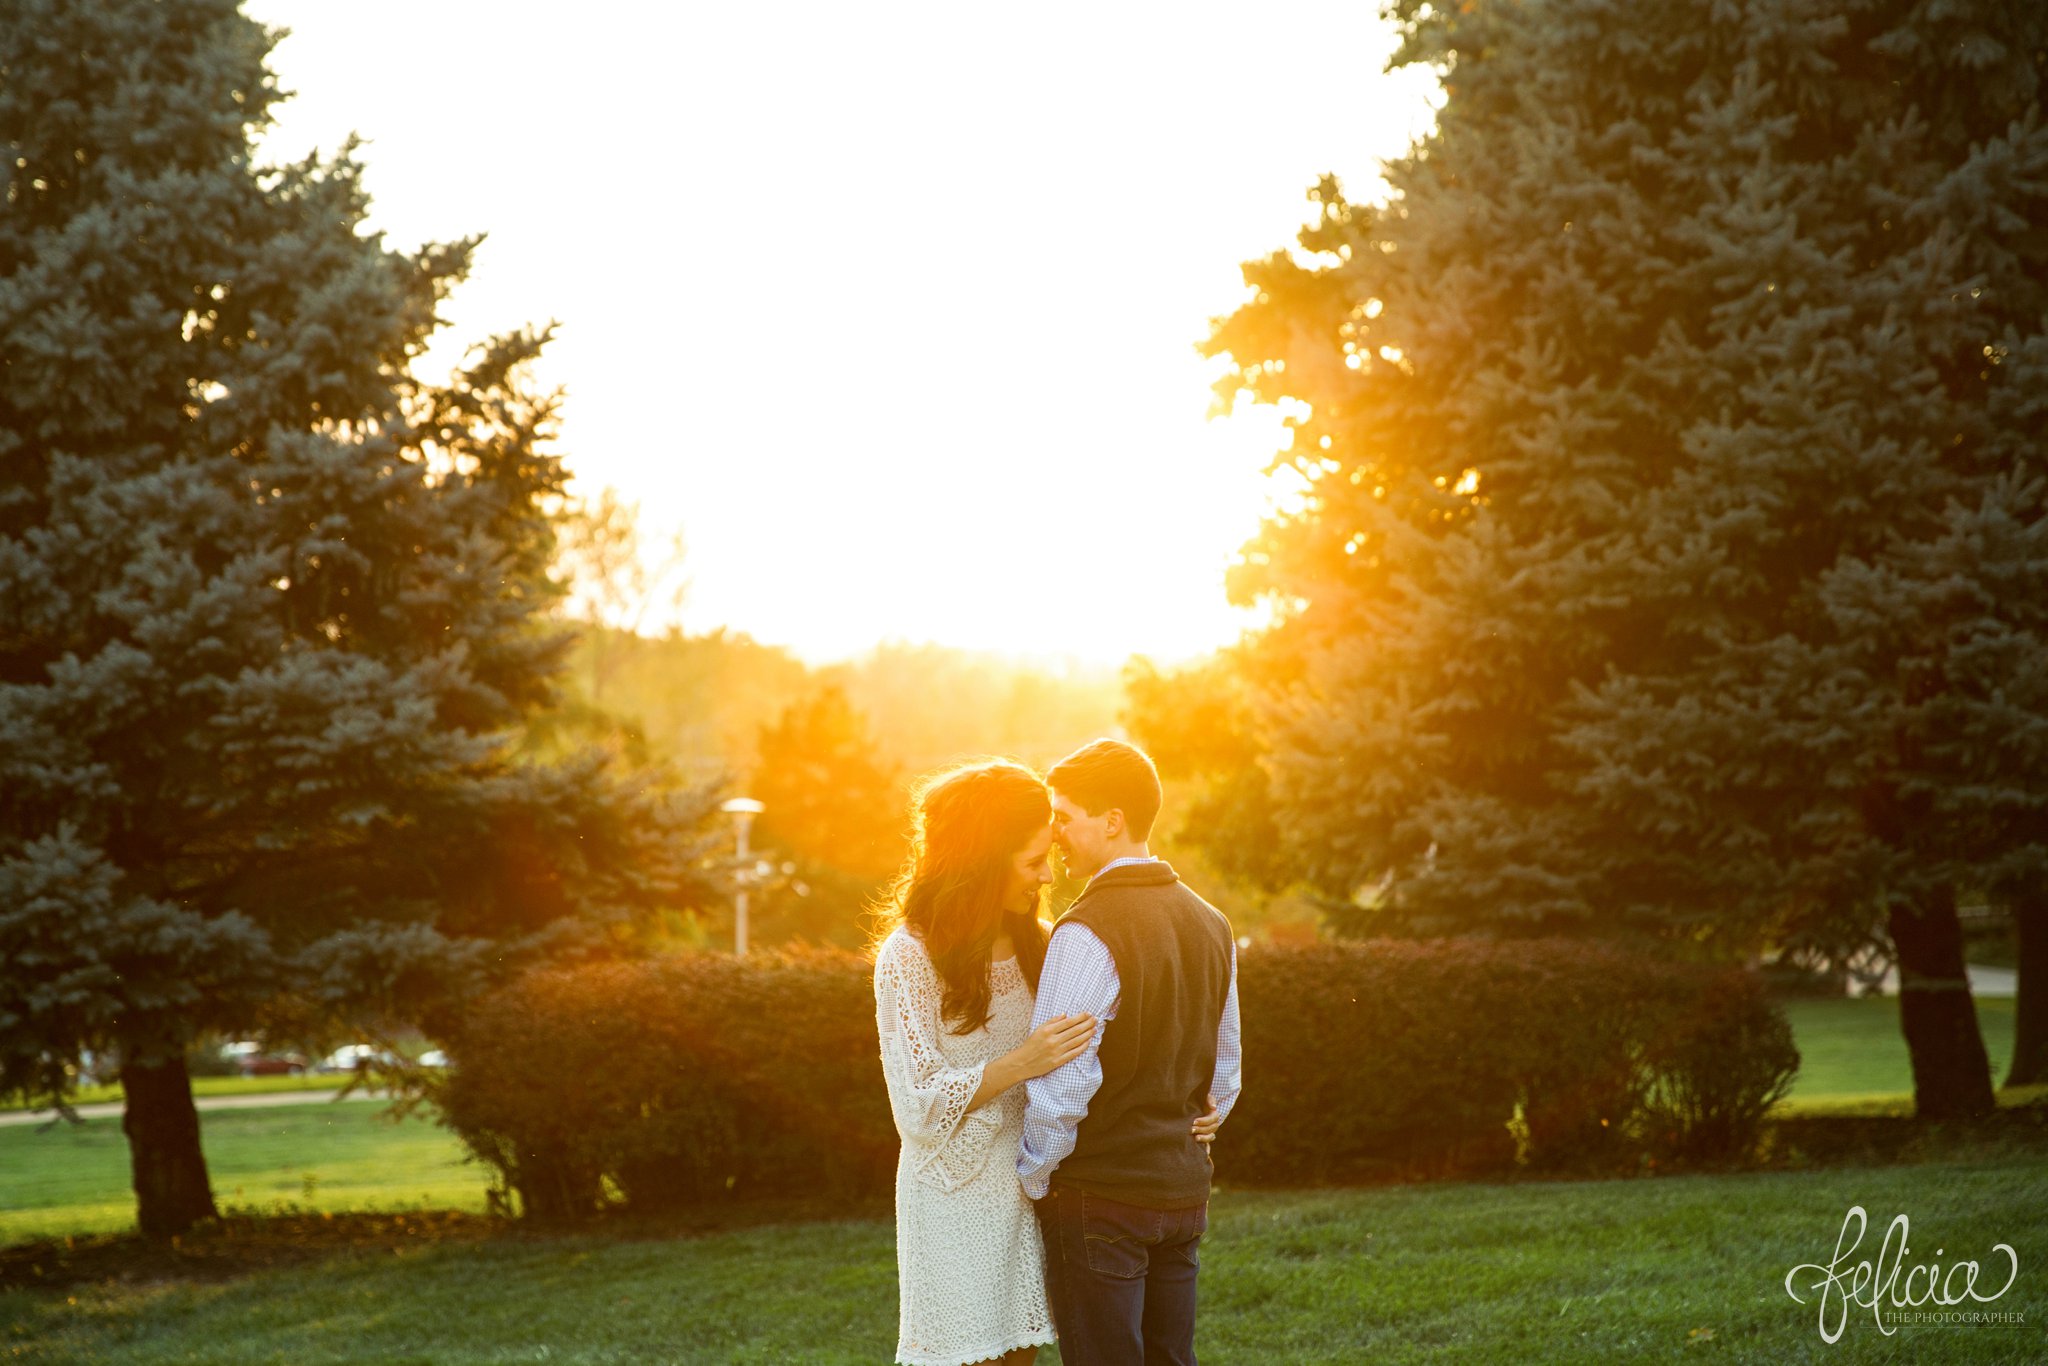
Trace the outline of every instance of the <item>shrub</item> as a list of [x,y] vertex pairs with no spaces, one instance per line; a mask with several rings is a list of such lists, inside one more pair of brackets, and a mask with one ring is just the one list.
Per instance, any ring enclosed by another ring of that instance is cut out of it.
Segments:
[[1231,1180],[1327,1182],[1412,1174],[1435,1175],[1505,1166],[1515,1155],[1506,1123],[1514,1106],[1513,1080],[1489,1039],[1487,951],[1483,945],[1383,941],[1247,950],[1240,956],[1239,985],[1246,1089],[1215,1147],[1219,1175]]
[[1689,1003],[1654,1040],[1644,1063],[1652,1080],[1644,1098],[1644,1116],[1650,1149],[1658,1155],[1709,1162],[1746,1160],[1757,1150],[1768,1110],[1788,1094],[1800,1062],[1786,1016],[1770,1002],[1766,985],[1748,974],[1730,970],[1697,981]]
[[453,1064],[435,1096],[447,1121],[532,1216],[579,1218],[620,1199],[639,1210],[662,1210],[731,1194],[852,1193],[886,1188],[897,1144],[881,1079],[868,964],[851,953],[808,952],[735,959],[706,953],[639,962],[612,962],[532,972],[479,1003],[447,1045]]
[[[1503,1172],[1522,1162],[1541,1169],[1618,1169],[1653,1161],[1738,1159],[1749,1155],[1768,1107],[1782,1095],[1797,1061],[1783,1017],[1747,974],[1675,964],[1584,941],[1368,941],[1245,950],[1239,962],[1247,1089],[1216,1147],[1219,1177],[1248,1184],[1297,1184]],[[737,959],[709,954],[534,971],[480,1002],[447,1045],[455,1066],[434,1084],[444,1117],[532,1217],[580,1218],[617,1203],[655,1212],[736,1195],[862,1195],[888,1192],[898,1147],[879,1063],[869,963],[849,952],[814,950]]]
[[1560,939],[1374,940],[1247,950],[1239,962],[1247,1089],[1216,1147],[1219,1176],[1246,1183],[1315,1182],[1501,1172],[1520,1164],[1543,1170],[1617,1170],[1643,1162],[1740,1160],[1754,1151],[1765,1113],[1785,1092],[1798,1062],[1786,1021],[1750,976],[1739,971],[1672,962],[1606,944]]

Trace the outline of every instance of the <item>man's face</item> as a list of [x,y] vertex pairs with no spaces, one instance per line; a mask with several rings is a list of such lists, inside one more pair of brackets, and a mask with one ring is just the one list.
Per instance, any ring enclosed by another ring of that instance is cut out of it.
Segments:
[[1112,807],[1097,815],[1091,815],[1078,802],[1055,791],[1053,802],[1053,835],[1068,873],[1081,878],[1091,877],[1109,860],[1108,845],[1122,830],[1122,812]]

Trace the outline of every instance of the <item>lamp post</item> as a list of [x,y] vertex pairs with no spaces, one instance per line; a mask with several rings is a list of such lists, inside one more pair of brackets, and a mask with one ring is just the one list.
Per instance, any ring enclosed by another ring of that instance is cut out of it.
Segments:
[[[725,801],[720,809],[733,817],[736,837],[736,862],[743,865],[749,855],[749,834],[752,819],[765,810],[764,803],[754,799],[739,797]],[[748,947],[749,893],[747,889],[748,870],[740,866],[736,879],[735,904],[735,957],[745,957]]]

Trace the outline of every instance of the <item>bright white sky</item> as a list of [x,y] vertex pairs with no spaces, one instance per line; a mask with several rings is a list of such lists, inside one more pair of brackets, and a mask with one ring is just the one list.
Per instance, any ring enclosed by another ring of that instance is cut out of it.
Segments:
[[362,133],[376,225],[398,246],[488,231],[473,277],[453,301],[455,344],[435,354],[442,370],[485,333],[552,317],[563,323],[544,378],[568,388],[563,446],[585,492],[610,484],[641,503],[643,532],[655,540],[680,527],[688,546],[685,630],[726,625],[823,661],[894,639],[1106,662],[1137,652],[1176,660],[1232,640],[1246,621],[1223,601],[1223,572],[1268,505],[1263,468],[1282,438],[1270,408],[1207,422],[1211,364],[1192,348],[1245,294],[1238,265],[1290,243],[1316,175],[1335,170],[1356,198],[1376,194],[1378,165],[1428,127],[1436,90],[1424,74],[1382,72],[1392,41],[1370,2],[1239,4],[662,4],[504,0],[248,0],[258,20],[293,30],[271,58],[290,100],[264,152],[277,161]]

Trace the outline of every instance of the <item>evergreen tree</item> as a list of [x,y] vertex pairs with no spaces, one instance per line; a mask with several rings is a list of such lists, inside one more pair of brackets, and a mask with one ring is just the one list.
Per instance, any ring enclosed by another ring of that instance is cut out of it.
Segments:
[[[1278,603],[1283,619],[1247,649],[1259,734],[1292,861],[1333,896],[1372,903],[1374,927],[1648,935],[1690,950],[1739,955],[1787,934],[1842,946],[1884,926],[1902,961],[1904,1022],[1924,1113],[1964,1113],[1990,1105],[1988,1070],[1962,974],[1954,894],[2017,847],[2040,768],[1998,748],[1996,709],[2030,706],[2008,687],[2048,663],[2038,625],[2011,605],[2048,596],[2018,542],[2035,522],[2048,244],[2033,226],[2048,212],[2048,133],[2038,103],[2048,19],[2035,7],[1762,1],[1641,6],[1607,0],[1438,7],[1402,0],[1403,60],[1434,63],[1448,92],[1437,131],[1392,171],[1386,206],[1353,205],[1326,179],[1303,250],[1246,267],[1257,296],[1216,326],[1207,348],[1235,362],[1222,398],[1303,402],[1286,459],[1309,481],[1300,511],[1275,519],[1248,550],[1235,591]],[[2014,554],[1994,571],[1969,556],[1964,524],[1994,503],[2013,524]],[[1998,655],[1955,614],[1966,607],[2002,635]]]
[[1125,668],[1126,720],[1135,742],[1153,756],[1170,797],[1185,788],[1184,801],[1168,800],[1166,810],[1178,812],[1170,838],[1196,851],[1216,874],[1253,893],[1287,890],[1296,875],[1290,848],[1275,809],[1267,770],[1263,767],[1247,672],[1257,666],[1256,652],[1229,650],[1163,674],[1149,659],[1134,659]]
[[175,1234],[214,1210],[183,1056],[198,1033],[378,1017],[433,1023],[473,985],[539,952],[601,941],[606,922],[697,894],[706,793],[678,794],[587,753],[544,765],[517,760],[521,723],[553,700],[568,638],[548,622],[562,462],[547,450],[557,403],[524,376],[546,333],[497,337],[446,385],[412,376],[444,296],[467,272],[473,240],[398,253],[368,232],[355,148],[281,167],[258,167],[250,146],[280,95],[263,63],[275,38],[225,0],[9,0],[0,35],[0,131],[8,160],[0,260],[0,1091],[59,1097],[81,1050],[119,1055],[141,1229]]
[[[1883,562],[1847,564],[1830,587],[1832,613],[1865,640],[1908,639],[1889,715],[1903,756],[1896,786],[1916,828],[1950,830],[1962,884],[2008,906],[2017,938],[2020,988],[2007,1086],[2048,1081],[2048,648],[2048,488],[2039,474],[1990,479],[1975,505],[1950,505],[1941,534],[1928,541],[1901,546]],[[2045,429],[2048,390],[2037,362],[2026,392],[2003,389],[1989,398],[1993,410],[2017,400],[2026,412],[1994,416],[1995,440]],[[2039,465],[2020,452],[2014,468]]]

